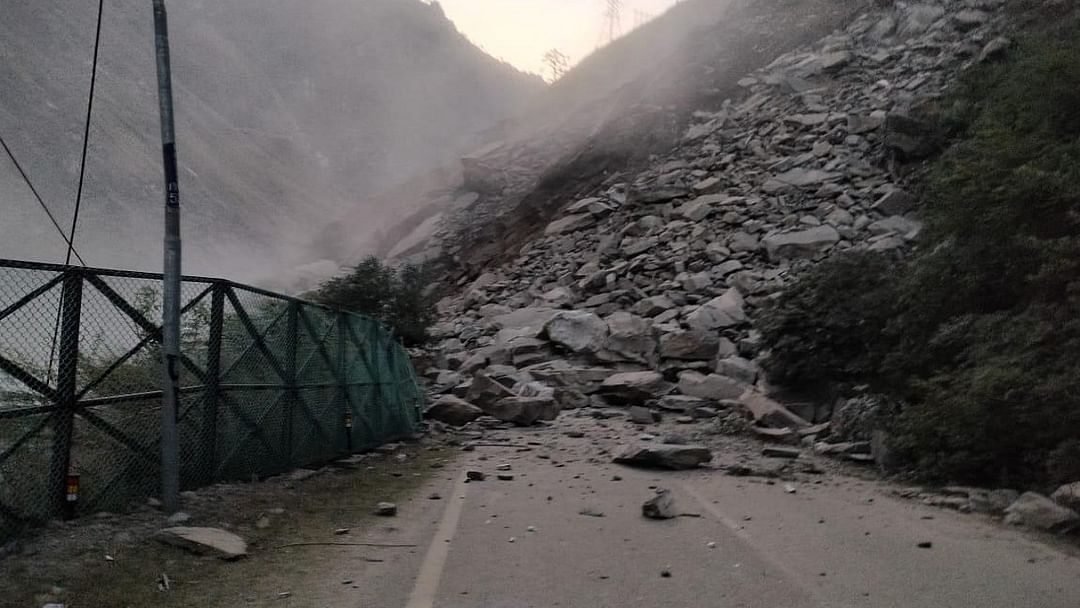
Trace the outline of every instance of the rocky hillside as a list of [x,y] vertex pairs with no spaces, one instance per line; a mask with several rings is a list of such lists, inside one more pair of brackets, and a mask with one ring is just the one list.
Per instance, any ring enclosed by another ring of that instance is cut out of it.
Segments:
[[[487,262],[479,276],[465,274],[456,293],[439,302],[443,320],[435,329],[437,349],[422,365],[434,398],[429,417],[450,425],[527,425],[561,416],[626,418],[643,430],[667,414],[689,429],[678,442],[697,441],[707,433],[750,431],[769,441],[812,447],[817,452],[888,468],[894,465],[893,444],[872,418],[884,412],[870,394],[844,400],[800,398],[770,384],[763,373],[764,341],[754,324],[761,311],[807,270],[843,251],[875,252],[902,261],[919,246],[920,162],[939,151],[937,106],[964,71],[1011,56],[1016,19],[1004,0],[943,0],[916,4],[884,2],[862,4],[845,26],[737,77],[738,94],[697,106],[680,140],[668,149],[657,148],[642,169],[630,164],[591,188],[579,179],[548,205],[558,211],[496,262]],[[1077,525],[1076,483],[1060,487],[1050,499],[1037,493],[952,487],[943,494],[910,492],[928,504],[1005,515],[1007,522],[1049,530],[1066,530]],[[1049,14],[1058,14],[1067,3],[1047,2]],[[658,450],[679,450],[665,439]],[[647,432],[640,441],[661,441]],[[462,252],[476,248],[466,240]],[[964,432],[954,426],[940,432]]]
[[[170,4],[188,271],[252,279],[277,270],[277,264],[293,261],[309,240],[340,208],[358,206],[369,218],[381,212],[364,199],[467,148],[470,136],[514,112],[544,87],[541,82],[489,57],[462,37],[437,6],[414,0],[319,0],[301,3],[279,0],[194,1]],[[122,0],[106,3],[97,98],[92,132],[86,196],[78,241],[90,264],[155,268],[160,231],[160,169],[151,10],[148,3]],[[0,32],[0,130],[66,228],[73,208],[97,2],[6,2]],[[4,220],[0,224],[0,256],[55,260],[63,245],[5,158],[0,163],[0,191]]]
[[[832,407],[788,402],[765,382],[757,361],[761,339],[750,321],[753,311],[776,295],[799,270],[836,251],[861,248],[904,256],[921,225],[912,214],[918,199],[894,168],[896,161],[918,159],[933,150],[921,114],[966,67],[989,60],[1008,49],[999,2],[940,2],[868,10],[814,43],[779,55],[759,69],[738,77],[739,93],[717,103],[699,106],[678,144],[637,173],[617,173],[580,197],[559,199],[557,217],[505,263],[494,264],[440,304],[445,320],[437,329],[442,342],[435,365],[427,372],[437,390],[469,398],[486,411],[502,417],[501,397],[511,399],[510,418],[521,400],[541,395],[565,407],[612,404],[647,406],[711,417],[730,408],[751,411],[757,432],[775,438],[822,434],[833,416]],[[869,458],[869,443],[852,449],[858,458]]]

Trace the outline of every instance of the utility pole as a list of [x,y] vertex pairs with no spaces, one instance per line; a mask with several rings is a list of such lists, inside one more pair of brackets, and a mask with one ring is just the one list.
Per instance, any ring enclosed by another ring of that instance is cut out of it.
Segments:
[[181,264],[180,207],[167,18],[164,0],[153,0],[155,39],[165,191],[165,222],[163,288],[162,369],[162,386],[163,394],[161,428],[161,489],[163,506],[168,513],[179,511],[179,473],[177,425],[179,394],[180,340],[180,286]]

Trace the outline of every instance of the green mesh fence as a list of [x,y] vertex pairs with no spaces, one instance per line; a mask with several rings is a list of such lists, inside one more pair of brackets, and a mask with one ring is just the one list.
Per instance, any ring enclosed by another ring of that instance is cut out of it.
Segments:
[[[26,527],[66,514],[71,508],[66,490],[70,476],[78,476],[78,513],[121,511],[135,500],[159,493],[161,392],[159,363],[161,302],[161,275],[0,260],[0,542]],[[182,490],[225,480],[250,480],[320,463],[412,434],[418,425],[421,394],[407,353],[379,323],[367,318],[222,280],[185,278],[182,289],[182,373],[178,418]]]

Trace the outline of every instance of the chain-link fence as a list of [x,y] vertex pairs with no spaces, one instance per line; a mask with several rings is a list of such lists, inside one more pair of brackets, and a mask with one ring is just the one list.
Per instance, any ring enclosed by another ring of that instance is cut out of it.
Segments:
[[[161,275],[0,260],[0,542],[21,528],[65,514],[75,503],[79,512],[119,511],[136,499],[159,493],[161,392],[160,387]],[[222,280],[185,278],[182,288],[182,370],[178,421],[182,490],[221,480],[248,480],[322,462],[411,434],[418,424],[421,395],[407,353],[379,323],[367,318]]]

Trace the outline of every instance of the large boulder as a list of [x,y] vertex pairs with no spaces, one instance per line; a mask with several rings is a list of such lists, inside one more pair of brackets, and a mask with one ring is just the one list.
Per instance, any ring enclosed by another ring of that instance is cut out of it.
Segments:
[[453,426],[463,426],[483,415],[483,410],[460,398],[450,395],[445,395],[436,400],[426,411],[424,416]]
[[642,371],[638,372],[626,372],[613,374],[604,381],[599,387],[598,394],[602,395],[610,402],[629,405],[642,404],[646,401],[670,392],[671,386],[666,382],[661,374],[651,371]]
[[1026,492],[1005,510],[1006,514],[1005,522],[1009,524],[1018,525],[1047,531],[1060,532],[1068,531],[1080,525],[1080,516],[1073,510],[1061,505],[1042,495],[1032,492]]
[[208,555],[227,560],[235,560],[247,555],[247,546],[245,541],[235,534],[217,528],[195,527],[172,527],[161,530],[157,535],[157,539],[163,543],[183,548],[199,555]]
[[638,444],[619,447],[614,457],[614,462],[633,466],[679,470],[695,468],[712,460],[711,450],[703,446],[692,445],[658,444]]
[[792,412],[782,405],[755,390],[748,390],[738,398],[739,403],[749,412],[757,424],[765,427],[782,428],[786,427],[795,428],[806,428],[812,426],[810,422]]
[[465,398],[469,402],[486,412],[491,405],[504,398],[517,396],[512,390],[486,373],[477,373],[474,377]]
[[660,341],[660,354],[662,358],[686,360],[711,360],[717,356],[720,342],[719,337],[715,332],[703,331],[676,331],[662,335]]
[[840,236],[836,229],[827,225],[822,225],[799,231],[776,234],[766,237],[763,241],[770,259],[775,261],[783,259],[796,258],[811,258],[827,248],[839,242]]
[[597,353],[604,347],[608,334],[608,324],[602,319],[593,313],[582,311],[560,311],[551,318],[544,327],[543,334],[548,340],[574,353]]
[[610,369],[597,367],[584,367],[576,366],[563,360],[554,360],[526,367],[524,371],[536,379],[560,387],[571,389],[587,394],[596,392],[604,381],[611,377],[612,373]]
[[529,426],[542,419],[554,419],[558,412],[558,407],[552,398],[539,396],[535,397],[514,396],[501,399],[487,408],[485,412],[500,420],[513,423],[520,426]]
[[1060,505],[1064,507],[1080,513],[1080,482],[1073,482],[1073,483],[1062,485],[1051,495],[1051,499]]
[[510,362],[510,357],[506,347],[499,345],[492,345],[469,352],[467,357],[462,361],[458,367],[458,371],[467,374],[471,374],[481,370],[491,365],[505,364]]
[[705,375],[695,371],[689,370],[679,373],[678,391],[684,395],[717,401],[738,399],[747,389],[748,385],[737,380],[715,374]]
[[747,321],[747,316],[744,309],[744,301],[738,289],[731,288],[721,295],[703,304],[687,317],[687,322],[691,329],[701,332],[708,332],[739,325]]
[[517,336],[506,341],[503,346],[508,353],[512,364],[516,366],[524,366],[545,361],[551,358],[551,355],[548,343],[542,340],[536,338],[521,336]]
[[716,374],[726,377],[748,385],[755,384],[761,371],[759,367],[754,362],[738,356],[732,356],[718,360],[716,366]]
[[604,348],[599,358],[610,361],[629,361],[653,365],[656,359],[657,341],[654,327],[651,321],[625,312],[616,312],[606,318],[609,331]]

